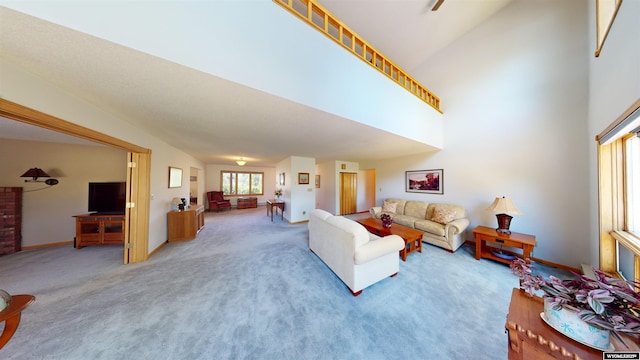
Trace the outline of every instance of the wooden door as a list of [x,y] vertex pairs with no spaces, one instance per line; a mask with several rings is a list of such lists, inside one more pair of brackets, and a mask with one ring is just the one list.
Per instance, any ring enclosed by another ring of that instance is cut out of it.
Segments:
[[356,213],[357,201],[357,173],[340,173],[340,214],[344,215]]
[[127,180],[125,228],[124,235],[124,264],[146,261],[148,254],[148,226],[150,199],[149,200],[150,176],[150,153],[128,153]]

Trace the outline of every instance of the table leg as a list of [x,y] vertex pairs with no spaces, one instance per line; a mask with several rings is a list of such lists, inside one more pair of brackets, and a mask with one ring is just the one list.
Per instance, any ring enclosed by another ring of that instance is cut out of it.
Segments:
[[530,245],[523,245],[523,259],[531,258],[531,253],[533,249],[534,248]]
[[481,256],[481,252],[482,246],[481,247],[482,241],[482,240],[477,237],[476,238],[476,260],[480,260]]

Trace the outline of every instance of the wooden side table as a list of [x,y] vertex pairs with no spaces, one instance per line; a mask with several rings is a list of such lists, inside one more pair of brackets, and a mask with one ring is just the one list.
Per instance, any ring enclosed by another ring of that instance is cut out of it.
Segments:
[[15,333],[20,323],[22,311],[35,300],[35,296],[24,294],[19,295],[13,295],[8,307],[0,311],[0,323],[5,322],[3,331],[0,336],[0,349],[2,349]]
[[531,253],[536,244],[535,236],[531,235],[514,232],[510,234],[499,233],[495,229],[483,226],[477,226],[473,231],[476,243],[476,259],[487,258],[510,265],[510,260],[501,258],[491,253],[487,246],[486,242],[492,242],[514,248],[522,249],[523,251],[522,257],[526,259],[531,257]]
[[284,201],[271,199],[272,200],[267,200],[266,205],[267,203],[267,216],[271,215],[271,221],[273,221],[273,217],[274,209],[275,207],[276,215],[277,217],[277,209],[280,209],[281,215],[281,219],[284,220],[284,209],[285,205]]

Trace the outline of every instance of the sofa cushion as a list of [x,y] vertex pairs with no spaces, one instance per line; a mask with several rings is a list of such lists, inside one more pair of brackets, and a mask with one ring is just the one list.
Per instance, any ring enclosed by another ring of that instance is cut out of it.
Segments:
[[406,200],[397,198],[389,198],[384,201],[388,202],[395,203],[397,204],[395,213],[401,215],[405,215],[404,210],[406,202]]
[[405,215],[396,215],[392,217],[393,224],[394,223],[408,227],[413,228],[414,228],[414,223],[418,220],[420,220],[414,217]]
[[433,215],[431,219],[431,220],[438,223],[442,224],[446,224],[454,220],[455,218],[456,212],[453,210],[438,206],[434,208]]
[[341,216],[331,216],[326,219],[327,223],[337,227],[346,232],[350,234],[353,238],[356,249],[369,241],[369,233],[364,226],[352,220],[345,218]]
[[385,212],[392,213],[396,213],[397,205],[398,204],[394,202],[384,201],[382,208],[382,211]]
[[439,207],[455,211],[455,215],[453,220],[461,219],[466,217],[466,211],[464,207],[457,205],[446,204],[442,204],[430,203],[427,209],[426,219],[432,219],[435,208]]
[[440,236],[445,236],[445,225],[429,220],[419,220],[414,223],[415,229],[431,233],[432,234]]
[[426,219],[426,212],[428,205],[428,203],[421,201],[407,201],[404,208],[404,215],[411,216],[418,219]]

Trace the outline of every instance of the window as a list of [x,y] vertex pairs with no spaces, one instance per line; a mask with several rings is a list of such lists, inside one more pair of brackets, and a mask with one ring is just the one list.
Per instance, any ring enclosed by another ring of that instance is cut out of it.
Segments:
[[264,191],[263,181],[264,177],[264,172],[249,172],[227,171],[221,171],[221,190],[226,195],[237,195],[241,196],[250,195],[263,195]]
[[629,280],[640,281],[640,137],[640,99],[595,139],[598,141],[598,173],[600,241],[600,269],[611,274],[617,274]]
[[630,232],[640,236],[640,136],[632,136],[624,140],[625,148],[625,162],[626,182],[625,193],[627,201],[626,206],[627,230]]

